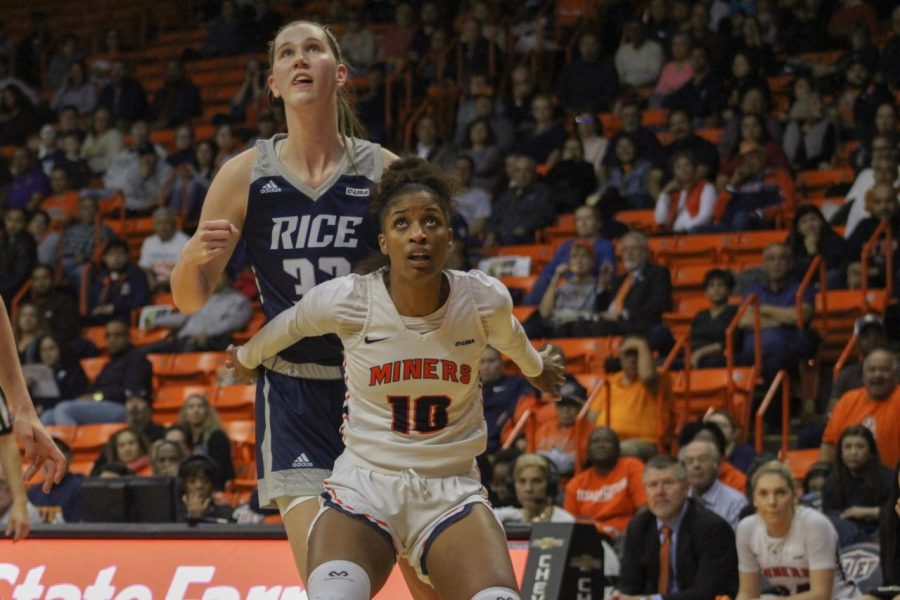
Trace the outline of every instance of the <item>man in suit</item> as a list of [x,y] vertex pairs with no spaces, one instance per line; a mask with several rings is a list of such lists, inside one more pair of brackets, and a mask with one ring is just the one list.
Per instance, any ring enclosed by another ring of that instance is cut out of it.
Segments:
[[672,308],[671,277],[667,267],[649,264],[650,253],[647,238],[638,232],[629,232],[620,239],[619,248],[625,273],[616,278],[611,286],[597,297],[599,316],[595,334],[599,336],[637,334],[646,336],[651,349],[664,354],[671,345],[671,335],[662,325],[662,314]]
[[630,522],[626,533],[621,572],[617,588],[612,597],[616,600],[711,600],[720,595],[736,596],[738,588],[737,557],[734,534],[727,521],[688,498],[687,472],[682,464],[667,456],[656,456],[646,464],[643,479],[648,501],[649,511],[639,513]]

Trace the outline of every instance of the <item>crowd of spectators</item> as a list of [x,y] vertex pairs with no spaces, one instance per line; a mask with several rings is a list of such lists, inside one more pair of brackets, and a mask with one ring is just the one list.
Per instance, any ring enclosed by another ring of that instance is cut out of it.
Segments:
[[[570,217],[575,227],[518,300],[536,309],[524,325],[534,338],[621,338],[597,394],[571,376],[555,401],[535,397],[524,378],[506,373],[500,353],[488,348],[480,364],[489,440],[482,464],[492,499],[504,521],[591,521],[606,538],[607,575],[616,576],[621,597],[675,591],[754,598],[769,585],[797,592],[802,583],[780,580],[752,550],[793,519],[822,525],[810,507],[776,518],[766,502],[796,483],[775,465],[763,463],[742,440],[747,424],[724,410],[676,430],[671,374],[658,368],[676,343],[662,316],[674,308],[672,270],[651,251],[649,236],[783,229],[783,236],[745,265],[711,265],[701,285],[709,306],[694,315],[687,333],[692,369],[723,367],[730,341],[737,365],[756,365],[767,383],[783,368],[794,378],[822,340],[812,325],[816,289],[808,287],[797,303],[800,280],[816,256],[825,263],[828,289],[860,288],[862,248],[885,221],[895,246],[875,245],[864,273],[870,287],[900,286],[900,130],[897,96],[900,86],[900,9],[878,0],[767,2],[656,0],[643,3],[516,3],[481,0],[473,2],[377,2],[377,11],[359,3],[331,2],[331,20],[358,83],[357,109],[374,140],[453,170],[462,182],[457,264],[473,264],[505,245],[541,243],[545,229]],[[133,74],[142,56],[113,28],[95,48],[74,34],[53,30],[48,16],[35,11],[23,38],[0,24],[0,211],[0,294],[8,305],[16,297],[14,330],[31,391],[47,424],[123,423],[94,462],[96,477],[156,474],[180,479],[180,518],[233,519],[221,495],[235,475],[230,443],[207,396],[192,394],[168,429],[154,422],[153,367],[146,354],[222,350],[252,318],[254,294],[239,252],[206,308],[192,315],[161,315],[149,327],[169,331],[141,348],[131,342],[134,315],[168,293],[168,276],[200,213],[206,190],[219,167],[232,156],[281,129],[280,114],[266,105],[264,47],[291,10],[282,2],[202,2],[195,18],[208,33],[202,45],[169,56],[153,89]],[[900,460],[900,392],[893,323],[889,314],[860,320],[855,333],[860,361],[846,368],[831,388],[832,407],[820,409],[821,465],[810,471],[803,501],[821,511],[828,533],[814,541],[826,548],[881,538],[884,581],[897,584],[897,465]],[[209,138],[197,139],[207,94],[188,74],[191,61],[232,56],[245,74]],[[392,130],[399,115],[385,100],[403,91],[425,100],[430,86],[460,91],[453,111],[428,111]],[[60,508],[51,519],[80,520],[78,473],[70,473],[49,497],[32,489],[33,504]],[[850,167],[854,174],[812,200],[798,184],[798,172]],[[813,589],[842,594],[849,582],[830,580],[841,568],[821,553],[809,557]],[[84,326],[104,327],[106,366],[89,380],[78,361],[100,352],[81,332]],[[734,298],[755,294],[760,306],[745,312],[733,340],[725,337],[737,311]],[[111,215],[153,222],[137,245]],[[656,554],[670,539],[679,550],[677,569],[663,568]],[[640,233],[616,218],[624,210],[649,213]],[[509,434],[527,410],[534,420],[534,430],[516,440]],[[679,446],[678,460],[655,454]],[[409,91],[401,88],[405,70],[414,75]],[[676,368],[689,358],[672,356]]]

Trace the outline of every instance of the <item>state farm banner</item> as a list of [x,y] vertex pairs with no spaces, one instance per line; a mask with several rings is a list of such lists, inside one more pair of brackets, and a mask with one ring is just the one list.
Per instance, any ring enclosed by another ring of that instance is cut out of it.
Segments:
[[[16,544],[0,539],[0,600],[307,600],[307,594],[299,582],[287,541],[278,540],[121,540],[99,539],[30,539]],[[396,568],[376,600],[404,600],[411,598],[399,573]],[[526,545],[512,543],[510,552],[517,575],[521,579],[527,557]]]

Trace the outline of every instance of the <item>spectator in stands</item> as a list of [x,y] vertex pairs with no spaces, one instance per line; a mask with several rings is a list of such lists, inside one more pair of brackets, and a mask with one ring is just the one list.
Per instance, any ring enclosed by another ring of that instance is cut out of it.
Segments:
[[562,263],[557,266],[540,302],[536,319],[528,322],[526,326],[529,336],[534,338],[547,337],[587,337],[593,335],[597,318],[597,297],[609,283],[612,274],[610,266],[600,271],[600,276],[595,275],[597,261],[592,245],[586,241],[577,241],[569,248],[569,263]]
[[469,228],[470,238],[479,239],[483,236],[486,222],[491,213],[491,195],[485,190],[491,188],[482,188],[475,183],[473,178],[474,162],[468,155],[462,154],[455,159],[453,171],[462,185],[462,191],[454,199],[454,204],[457,211],[465,220]]
[[862,424],[874,431],[879,453],[884,463],[893,464],[900,462],[900,388],[897,384],[897,368],[896,359],[887,349],[875,349],[866,356],[863,363],[863,388],[848,391],[838,401],[828,420],[820,450],[820,460],[827,462],[834,462],[837,454],[836,444],[842,431],[852,425]]
[[102,368],[85,396],[72,400],[66,400],[41,416],[45,425],[73,425],[106,422],[116,423],[124,421],[126,416],[125,406],[126,390],[152,390],[152,365],[140,350],[131,345],[128,322],[113,319],[105,325],[107,351],[111,359]]
[[656,224],[664,231],[680,233],[686,233],[711,222],[713,218],[717,199],[717,195],[714,186],[708,181],[699,177],[695,158],[688,151],[674,155],[672,162],[673,177],[662,189],[656,202],[655,215]]
[[245,31],[239,18],[237,4],[232,0],[224,0],[220,5],[220,13],[209,25],[207,37],[201,50],[202,56],[232,56],[245,50],[250,45],[244,37]]
[[778,181],[772,179],[768,176],[765,150],[757,144],[751,142],[742,145],[733,170],[729,175],[720,174],[716,186],[728,193],[723,215],[718,226],[711,230],[740,231],[764,228],[771,225],[775,217],[782,209],[786,202]]
[[368,70],[367,79],[368,85],[366,89],[360,91],[356,105],[358,116],[368,132],[370,140],[382,144],[386,144],[388,139],[387,128],[385,123],[386,103],[386,69],[384,63],[374,63]]
[[50,218],[48,214],[42,210],[39,209],[32,212],[31,217],[26,228],[36,242],[37,262],[42,265],[55,265],[59,255],[59,249],[61,238],[61,232],[50,228]]
[[[887,586],[895,586],[900,585],[900,545],[897,533],[900,529],[900,462],[894,470],[890,496],[887,502],[882,507],[879,521],[880,567],[882,572],[883,584]],[[873,596],[864,596],[865,600],[874,600]],[[893,19],[896,19],[897,12],[895,10]],[[896,594],[893,600],[897,600]],[[896,24],[895,28],[900,29]]]
[[853,331],[855,338],[855,347],[859,362],[844,366],[840,371],[831,388],[830,407],[842,396],[850,390],[863,387],[863,372],[862,359],[875,349],[888,349],[888,340],[883,321],[877,315],[869,314],[856,320]]
[[147,282],[146,274],[136,265],[130,261],[128,246],[124,241],[112,240],[105,248],[102,255],[102,266],[94,271],[91,275],[87,298],[88,322],[95,325],[102,325],[113,319],[130,320],[133,311],[150,303],[150,292]]
[[731,413],[725,410],[717,410],[704,419],[718,426],[726,441],[724,456],[726,461],[739,470],[744,473],[748,472],[753,461],[756,457],[756,451],[751,445],[745,442],[739,442],[741,430]]
[[125,209],[128,216],[136,217],[149,216],[160,203],[166,181],[170,178],[172,169],[158,155],[152,144],[145,143],[137,147],[138,160],[128,165],[127,169],[122,174],[121,191],[125,199]]
[[684,465],[687,471],[690,489],[689,496],[695,499],[698,503],[726,520],[733,529],[737,528],[741,512],[748,503],[744,494],[722,483],[718,478],[722,458],[715,443],[697,439],[680,448],[679,459]]
[[767,85],[761,79],[759,74],[760,70],[757,64],[753,62],[748,54],[738,50],[734,54],[731,60],[731,68],[729,76],[725,79],[725,84],[729,97],[726,111],[739,110],[741,100],[748,89]]
[[713,32],[710,27],[710,14],[707,4],[701,3],[691,3],[689,7],[689,14],[683,28],[689,33],[695,46],[703,47],[711,62],[712,70],[720,79],[726,71],[730,56],[729,47],[730,42],[722,32]]
[[853,57],[845,72],[845,83],[842,94],[838,101],[839,107],[845,108],[849,106],[852,110],[853,122],[846,124],[852,126],[861,140],[871,139],[875,131],[875,119],[877,108],[883,104],[893,102],[891,94],[885,85],[872,79],[872,71],[861,57]]
[[37,262],[36,243],[26,229],[27,218],[25,209],[17,207],[7,207],[3,218],[4,226],[0,233],[0,295],[8,305],[27,279]]
[[900,132],[898,132],[898,123],[897,110],[893,103],[888,102],[881,105],[876,109],[873,134],[870,139],[860,140],[860,147],[850,155],[850,163],[858,173],[871,166],[875,158],[887,156],[892,152],[896,152],[900,143]]
[[495,509],[495,515],[502,522],[538,523],[543,522],[574,523],[574,516],[559,506],[555,505],[559,484],[559,473],[548,458],[539,454],[527,453],[518,457],[512,467],[512,476],[516,499],[521,508],[508,506]]
[[0,86],[0,146],[6,146],[13,145],[17,146],[24,145],[30,136],[36,133],[40,125],[39,115],[35,106],[19,88],[13,85]]
[[26,302],[19,303],[18,309],[12,321],[12,327],[20,364],[32,364],[40,361],[39,344],[40,340],[47,332],[47,325],[37,307],[33,304]]
[[700,46],[694,46],[691,50],[691,65],[693,76],[690,81],[668,95],[663,102],[663,107],[681,110],[691,115],[695,126],[704,127],[716,127],[720,125],[721,113],[727,102],[726,92],[719,78],[713,75],[707,50]]
[[181,449],[183,454],[187,457],[193,454],[192,438],[190,430],[187,426],[184,426],[174,423],[165,430],[164,439],[172,442],[178,445]]
[[511,75],[511,96],[505,104],[505,115],[516,127],[517,132],[521,132],[528,128],[532,122],[531,111],[532,102],[538,92],[530,68],[525,65],[519,65],[513,68]]
[[417,120],[415,131],[416,143],[413,149],[415,155],[438,165],[443,168],[448,168],[452,163],[454,152],[452,146],[443,143],[440,138],[436,123],[433,117],[426,115]]
[[662,313],[671,309],[671,278],[668,268],[649,263],[650,254],[648,240],[639,232],[630,232],[622,237],[619,243],[625,273],[614,280],[613,285],[606,289],[598,300],[598,307],[605,307],[598,322],[601,331],[600,335],[623,335],[633,333],[648,335],[653,350],[663,350],[663,344],[659,337],[659,327],[662,322]]
[[243,7],[244,13],[242,17],[242,33],[246,46],[244,51],[257,52],[263,51],[268,41],[273,39],[284,21],[283,16],[277,11],[272,10],[269,0],[255,0],[249,3],[238,3]]
[[[896,187],[900,186],[900,162],[897,154],[883,136],[876,136],[873,142],[873,151],[872,167],[862,170],[855,180],[845,199],[845,207],[849,204],[844,235],[845,239],[849,239],[855,232],[859,223],[870,216],[869,207],[871,192],[875,185],[882,184]],[[839,220],[835,214],[835,221]]]
[[[621,450],[623,455],[637,457],[645,460],[655,455],[660,434],[659,425],[663,425],[663,436],[669,427],[669,400],[666,388],[669,382],[660,380],[650,349],[645,339],[634,335],[628,335],[622,341],[618,350],[622,370],[608,377],[608,384],[603,386],[593,402],[587,417],[598,426],[607,424],[621,439]],[[661,388],[664,395],[663,415],[658,415],[657,398]],[[606,415],[608,405],[610,414]]]
[[468,124],[466,132],[466,139],[460,151],[460,156],[465,156],[472,160],[473,167],[472,184],[484,190],[494,189],[499,180],[503,166],[503,153],[497,142],[492,128],[488,119],[482,118],[477,118]]
[[818,207],[813,204],[799,206],[795,212],[790,231],[785,243],[790,246],[796,261],[795,274],[801,278],[816,255],[821,256],[827,268],[829,288],[842,288],[844,283],[843,266],[847,258],[848,247],[843,238],[832,229],[825,219]]
[[737,531],[737,548],[739,560],[740,588],[736,597],[742,600],[761,597],[763,576],[778,595],[793,596],[807,592],[811,597],[842,599],[856,598],[858,594],[854,586],[845,580],[843,570],[837,562],[838,550],[838,537],[834,528],[823,514],[804,506],[796,506],[796,482],[787,466],[777,461],[770,461],[758,469],[752,478],[753,500],[757,513],[742,520]]
[[[876,183],[866,198],[871,216],[860,221],[847,242],[848,251],[847,255],[850,262],[855,262],[861,255],[864,247],[884,220],[892,232],[892,240],[900,240],[900,198],[897,190],[893,185],[885,183]],[[900,249],[895,242],[893,248],[886,250],[883,244],[875,244],[867,265],[870,285],[874,287],[885,287],[885,283],[890,276],[893,280],[895,295],[900,281]],[[886,252],[892,252],[894,273],[889,273]]]
[[893,90],[900,88],[900,7],[895,7],[891,14],[890,22],[891,26],[890,31],[892,35],[886,42],[882,49],[880,64],[880,70],[883,81]]
[[515,505],[515,492],[512,485],[512,468],[515,461],[523,452],[514,446],[507,449],[502,449],[490,457],[491,466],[490,481],[487,487],[492,506],[499,507]]
[[586,401],[583,387],[567,382],[562,385],[559,391],[559,398],[555,404],[556,419],[546,421],[538,427],[535,436],[535,450],[554,463],[560,476],[568,478],[574,474],[578,466],[577,456],[587,456],[588,437],[593,425],[585,422],[578,423],[578,415]]
[[666,96],[678,90],[692,79],[694,74],[692,70],[690,53],[691,45],[690,36],[685,32],[678,32],[671,38],[671,58],[663,67],[652,93],[650,100],[651,107],[657,108],[662,106]]
[[[793,276],[794,257],[790,247],[782,243],[774,243],[767,246],[763,252],[763,269],[765,281],[752,286],[745,294],[755,293],[760,302],[759,308],[761,325],[762,373],[766,381],[771,380],[779,369],[787,369],[791,372],[795,372],[799,360],[813,355],[817,345],[816,334],[810,332],[806,326],[812,317],[815,291],[811,286],[803,292],[801,310],[803,322],[798,324],[797,296],[801,280]],[[741,354],[745,364],[752,364],[754,355],[755,335],[744,335]],[[755,308],[751,306],[744,314],[739,326],[746,331],[753,331]]]
[[778,64],[772,44],[767,41],[764,34],[763,27],[758,16],[745,15],[739,27],[739,37],[736,44],[739,52],[745,55],[754,67],[759,76],[767,77],[773,75],[777,69]]
[[196,521],[218,523],[227,523],[232,522],[232,508],[217,498],[214,486],[217,465],[206,456],[193,456],[184,461],[179,468],[178,475],[178,489],[183,491],[177,509],[179,516],[178,521]]
[[585,111],[594,114],[611,110],[618,91],[618,75],[615,68],[608,59],[601,57],[600,46],[597,34],[591,30],[581,34],[578,43],[578,55],[563,67],[556,82],[556,95],[560,106],[565,110],[571,112]]
[[109,82],[101,91],[99,96],[98,105],[107,109],[118,126],[125,128],[135,121],[147,118],[149,109],[146,94],[142,85],[135,79],[131,77],[125,62],[119,59],[113,61],[111,65]]
[[265,72],[257,59],[251,59],[247,64],[244,78],[240,86],[231,99],[229,105],[229,116],[235,123],[242,123],[250,120],[264,107],[268,106],[268,101],[266,93]]
[[658,456],[650,460],[645,467],[643,478],[649,511],[639,512],[631,521],[626,531],[621,573],[613,598],[625,600],[658,593],[662,598],[671,597],[712,598],[719,595],[735,596],[737,589],[737,559],[733,532],[726,521],[688,497],[687,473],[684,466],[667,456]]
[[[377,54],[376,38],[369,27],[363,10],[352,10],[347,13],[346,29],[339,39],[340,46],[345,60],[352,67],[354,76],[360,76],[365,75],[370,65],[376,60]],[[264,40],[274,39],[274,34]]]
[[[25,367],[26,384],[39,415],[45,410],[52,408],[60,400],[80,397],[86,393],[89,385],[88,379],[80,365],[67,346],[51,334],[46,334],[39,338],[37,347],[41,369],[32,371],[29,367]],[[41,394],[48,387],[55,388],[56,394],[52,395]],[[49,381],[41,381],[45,376]]]
[[[713,368],[725,366],[726,334],[727,329],[737,313],[737,306],[728,302],[735,285],[735,278],[729,270],[712,269],[704,276],[704,287],[705,297],[710,301],[710,308],[700,311],[693,317],[690,327],[691,361],[693,368]],[[733,342],[736,349],[742,347],[739,332],[735,332],[736,338]]]
[[[678,445],[683,448],[694,441],[706,441],[715,444],[720,457],[725,456],[727,442],[724,434],[715,422],[698,420],[689,422],[684,424],[678,437]],[[747,488],[747,476],[741,471],[737,469],[727,460],[720,460],[718,472],[718,479],[724,484],[743,494]]]
[[486,453],[491,456],[501,448],[501,432],[514,413],[517,404],[521,397],[533,395],[535,392],[526,379],[520,375],[507,375],[503,372],[505,366],[499,351],[488,345],[483,352],[479,366],[479,377],[482,388],[484,415],[487,428],[487,444]]
[[231,444],[221,425],[218,413],[210,404],[206,395],[192,394],[185,399],[176,422],[191,431],[191,445],[193,449],[193,455],[202,455],[211,459],[216,466],[216,473],[213,480],[216,490],[223,490],[226,482],[234,478],[234,469],[231,456]]
[[743,115],[740,119],[740,130],[731,149],[726,154],[719,176],[721,180],[725,180],[734,173],[738,164],[738,159],[743,148],[753,146],[761,148],[765,154],[767,167],[783,169],[790,168],[789,160],[778,142],[769,135],[762,117],[755,113],[750,112]]
[[110,437],[104,449],[105,461],[103,465],[95,465],[92,471],[92,476],[97,476],[103,467],[112,463],[122,463],[133,473],[140,476],[145,476],[150,474],[149,450],[150,444],[146,437],[141,432],[126,428],[117,432]]
[[617,111],[623,128],[610,139],[603,161],[603,165],[610,167],[616,163],[617,159],[616,151],[619,139],[623,137],[630,136],[636,145],[636,157],[654,162],[660,159],[661,147],[655,133],[642,125],[642,111],[637,101],[631,100],[622,103]]
[[534,243],[537,229],[550,225],[555,218],[549,189],[542,183],[536,181],[535,164],[533,159],[523,154],[512,159],[513,167],[510,187],[497,197],[486,227],[487,232],[484,245],[488,247],[499,245]]
[[188,240],[188,236],[177,229],[175,214],[168,207],[158,207],[153,214],[153,222],[154,234],[146,238],[142,244],[138,265],[144,270],[150,283],[150,291],[168,291],[170,274],[181,253],[181,249]]
[[186,457],[183,453],[181,446],[176,443],[162,439],[156,441],[151,444],[150,453],[150,460],[153,476],[177,477],[179,468]]
[[653,164],[650,159],[640,156],[636,139],[628,133],[616,137],[611,143],[615,144],[613,148],[614,156],[611,162],[606,165],[601,177],[600,193],[605,202],[613,202],[622,208],[633,209],[645,209],[653,207],[653,198],[650,186],[650,173]]
[[250,301],[233,287],[233,278],[225,272],[220,279],[206,304],[198,311],[188,315],[178,312],[160,317],[155,320],[153,327],[171,328],[173,332],[164,340],[149,345],[144,349],[147,353],[168,352],[224,351],[232,341],[232,334],[244,329],[252,317],[253,311]]
[[215,159],[218,153],[218,146],[214,140],[202,140],[197,143],[194,152],[195,160],[182,162],[174,166],[163,190],[168,208],[175,212],[185,219],[185,227],[190,227],[198,221],[206,193],[217,170]]
[[36,161],[41,167],[45,175],[49,177],[55,163],[62,158],[63,154],[58,144],[58,137],[57,132],[53,124],[48,123],[43,125],[40,129],[37,141]]
[[73,452],[67,443],[55,437],[54,442],[66,459],[66,469],[62,479],[58,483],[54,483],[53,487],[49,493],[44,492],[41,484],[35,484],[28,489],[28,499],[32,505],[48,510],[55,508],[61,513],[63,522],[70,523],[77,523],[83,521],[83,510],[82,489],[83,475],[71,472],[70,468],[73,458]]
[[241,149],[241,143],[239,139],[236,135],[234,126],[230,123],[222,123],[216,129],[215,138],[214,138],[219,150],[215,160],[215,164],[216,168],[220,168],[224,163],[238,154]]
[[166,65],[164,85],[157,91],[150,109],[150,112],[155,128],[173,127],[201,115],[201,101],[199,88],[190,81],[185,72],[184,63],[179,59],[172,59]]
[[634,457],[621,456],[619,438],[612,429],[602,425],[590,433],[587,460],[588,468],[576,474],[566,486],[564,508],[578,519],[591,519],[599,532],[618,541],[623,535],[631,519],[648,502],[643,483],[644,464]]
[[849,522],[858,533],[857,539],[861,541],[869,538],[877,528],[881,507],[890,495],[893,473],[882,464],[874,436],[870,430],[862,425],[851,425],[842,432],[837,442],[836,462],[823,491],[823,509],[829,516]]
[[662,148],[661,160],[651,173],[651,181],[665,181],[672,178],[672,161],[677,154],[688,152],[693,156],[696,164],[697,178],[714,182],[719,169],[719,157],[715,146],[710,142],[694,133],[688,113],[681,109],[675,109],[670,112],[669,119],[669,131],[672,135],[672,142]]
[[110,111],[101,105],[93,114],[91,129],[81,148],[82,156],[86,159],[91,172],[96,176],[104,176],[113,158],[123,151],[124,147],[123,136],[113,123]]
[[595,275],[599,275],[601,269],[607,264],[612,271],[615,267],[615,253],[611,242],[602,233],[602,222],[597,208],[585,205],[577,208],[575,212],[575,225],[576,237],[565,241],[560,245],[550,262],[543,270],[529,293],[523,298],[523,303],[529,305],[535,305],[539,303],[545,292],[558,266],[569,263],[569,254],[573,245],[580,241],[590,243],[596,256]]
[[470,115],[462,114],[462,105],[457,116],[457,129],[454,139],[457,146],[463,145],[470,140],[469,127],[475,120],[485,120],[489,125],[497,144],[503,153],[509,152],[515,143],[516,133],[514,124],[505,116],[495,110],[494,97],[489,87],[485,85],[472,95],[472,109]]
[[60,166],[65,168],[70,180],[72,189],[79,189],[87,187],[90,183],[92,174],[86,160],[82,157],[81,150],[81,136],[74,132],[67,132],[61,136],[60,141],[63,154],[54,164],[54,168]]
[[582,145],[585,160],[593,166],[595,175],[599,176],[602,172],[602,161],[606,152],[609,141],[604,135],[602,122],[598,119],[595,113],[584,111],[577,114],[575,118],[575,132]]
[[50,178],[51,194],[41,202],[39,210],[44,211],[50,218],[53,225],[58,228],[62,227],[78,218],[78,208],[80,196],[72,184],[67,168],[61,164],[53,167]]
[[584,204],[587,197],[597,189],[597,178],[592,164],[585,160],[583,147],[581,142],[576,136],[566,140],[563,146],[560,160],[552,167],[546,177],[546,183],[551,188],[556,214],[560,215],[570,213]]
[[86,133],[81,126],[80,118],[77,107],[70,105],[65,105],[57,112],[58,120],[57,118],[56,128],[58,132],[58,138],[61,140],[63,136],[72,133],[77,134],[79,141],[85,139]]
[[64,274],[67,281],[75,289],[79,289],[80,285],[81,271],[84,265],[93,260],[95,254],[99,248],[115,238],[113,231],[105,224],[98,220],[98,209],[97,200],[84,195],[79,201],[79,217],[78,221],[69,225],[64,231],[62,239],[62,252],[61,261]]
[[80,116],[88,115],[94,111],[98,102],[98,95],[96,87],[87,77],[85,64],[79,60],[71,64],[68,68],[67,75],[51,101],[51,109],[58,111],[65,106],[74,106]]
[[827,114],[818,95],[813,95],[810,101],[808,111],[804,114],[793,118],[788,124],[785,130],[784,149],[793,169],[798,171],[805,170],[813,170],[829,166],[837,148],[837,133],[833,122]]
[[31,272],[31,286],[23,300],[34,304],[46,322],[50,333],[66,346],[80,336],[80,317],[78,313],[77,302],[72,295],[54,286],[52,267],[39,263]]
[[[776,147],[783,136],[781,125],[778,119],[770,113],[771,109],[771,94],[766,84],[762,83],[744,90],[737,110],[733,111],[725,126],[719,144],[719,151],[722,158],[726,160],[740,150],[740,142],[746,139],[755,141],[762,146],[772,140],[775,145],[767,149],[767,153],[772,155],[771,162],[779,161],[787,169],[788,162],[783,153],[779,154],[780,146]],[[749,114],[756,115],[761,126],[751,128],[749,122],[745,123],[744,117]]]
[[664,62],[664,53],[662,48],[655,40],[647,39],[641,23],[637,20],[632,20],[625,24],[621,43],[615,53],[615,66],[619,80],[622,84],[636,88],[652,86],[657,82]]
[[66,79],[70,72],[70,68],[74,63],[83,62],[84,57],[80,48],[79,38],[68,32],[60,41],[47,63],[46,74],[44,78],[44,88],[51,91],[55,91],[66,83]]
[[556,119],[555,110],[549,97],[539,94],[532,99],[531,112],[533,123],[533,127],[521,134],[514,147],[514,152],[530,157],[538,165],[546,165],[551,168],[560,157],[563,144],[566,138],[565,130]]
[[26,147],[16,147],[13,151],[9,171],[12,175],[12,179],[6,199],[0,197],[0,206],[32,209],[37,207],[42,199],[51,192],[49,182],[40,165],[36,164],[32,154]]
[[407,2],[399,2],[394,9],[394,20],[382,33],[378,39],[379,60],[386,62],[389,66],[391,71],[400,71],[407,64],[417,58],[414,52],[413,43],[417,33],[417,29],[414,19],[414,13],[411,4]]

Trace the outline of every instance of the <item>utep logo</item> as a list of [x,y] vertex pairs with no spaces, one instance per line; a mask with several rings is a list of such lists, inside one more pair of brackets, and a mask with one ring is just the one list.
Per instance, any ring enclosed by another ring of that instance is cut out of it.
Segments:
[[544,551],[556,548],[562,547],[564,544],[564,540],[557,538],[548,537],[544,537],[532,541],[530,546],[539,548]]
[[873,550],[865,548],[857,548],[851,550],[842,552],[840,556],[840,564],[847,578],[853,581],[859,582],[868,579],[879,566],[879,557],[877,550]]

